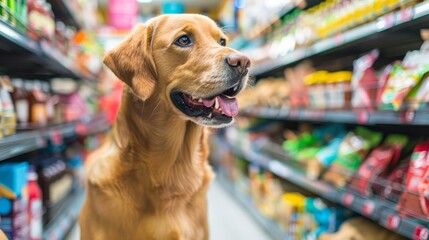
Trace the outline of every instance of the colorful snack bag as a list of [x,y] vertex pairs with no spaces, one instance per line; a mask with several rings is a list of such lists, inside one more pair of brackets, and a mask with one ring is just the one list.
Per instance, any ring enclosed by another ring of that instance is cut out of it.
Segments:
[[413,109],[419,109],[425,106],[429,101],[429,75],[427,74],[426,74],[417,86],[413,88],[406,98],[406,100],[409,104],[409,106]]
[[419,66],[413,69],[409,68],[408,69],[403,66],[399,64],[394,64],[391,75],[385,88],[381,98],[382,108],[385,109],[391,109],[398,110],[402,105],[404,100],[410,92],[422,79],[427,72],[429,72],[429,65],[425,65]]
[[352,87],[353,91],[352,102],[352,107],[357,108],[362,108],[372,110],[376,100],[377,94],[378,85],[378,81],[375,70],[372,66],[379,57],[379,51],[376,49],[354,61],[353,66],[353,70]]
[[381,193],[379,193],[382,197],[386,199],[394,202],[398,202],[402,193],[405,191],[405,182],[407,178],[407,174],[409,170],[410,163],[410,159],[408,158],[407,158],[398,165],[390,174],[386,179],[387,186],[385,186]]
[[361,166],[353,178],[349,186],[360,193],[365,196],[369,196],[373,194],[372,188],[378,189],[382,188],[377,181],[380,176],[385,176],[387,171],[395,165],[399,159],[402,150],[405,145],[408,141],[408,137],[401,135],[389,135],[382,146],[380,146],[373,150],[369,156]]
[[382,135],[381,133],[375,132],[362,127],[358,127],[355,131],[348,134],[344,139],[339,148],[338,155],[331,166],[323,176],[323,179],[328,182],[329,182],[338,187],[344,187],[347,182],[358,168],[360,166],[361,162],[367,154],[371,148],[375,147],[381,141]]
[[427,185],[427,181],[424,179],[428,177],[427,173],[429,170],[429,141],[426,141],[417,145],[411,157],[411,161],[405,186],[406,188],[401,197],[398,206],[399,211],[411,215],[415,215],[423,217],[429,217],[428,211],[428,202],[426,197],[425,199],[425,194],[427,194],[427,189],[422,189]]

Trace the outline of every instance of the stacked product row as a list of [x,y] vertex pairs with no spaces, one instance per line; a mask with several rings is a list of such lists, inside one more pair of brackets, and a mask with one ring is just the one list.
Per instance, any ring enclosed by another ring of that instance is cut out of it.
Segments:
[[374,0],[356,1],[334,0],[327,0],[309,9],[304,10],[296,9],[292,12],[284,17],[276,24],[272,28],[271,32],[266,35],[266,42],[257,48],[251,46],[248,50],[250,56],[254,56],[255,63],[280,57],[296,50],[313,44],[321,40],[375,20],[379,17],[387,14],[395,10],[412,6],[420,2],[419,0],[409,0],[405,1],[397,0]]
[[83,159],[87,153],[96,147],[101,141],[103,137],[101,134],[86,137],[77,141],[65,142],[58,144],[52,143],[45,149],[36,154],[30,155],[20,158],[20,162],[6,163],[0,163],[0,228],[10,240],[19,239],[41,240],[42,236],[45,227],[60,219],[54,219],[55,217],[64,213],[65,209],[64,202],[75,195],[80,193],[83,188],[84,176]]
[[98,103],[94,102],[94,97],[96,97],[96,92],[84,84],[78,87],[75,82],[60,80],[52,81],[52,88],[50,83],[34,80],[10,79],[6,76],[0,77],[0,122],[1,136],[14,134],[17,130],[22,130],[39,128],[49,124],[70,122],[80,120],[82,116],[90,116],[95,115],[99,108]]
[[73,62],[79,62],[76,68],[85,73],[96,74],[100,71],[101,65],[96,63],[100,61],[100,57],[102,54],[102,50],[93,35],[85,31],[76,31],[75,27],[66,25],[61,21],[56,19],[50,3],[45,0],[9,0],[0,2],[0,13],[1,19],[5,21],[10,25],[16,27],[17,30],[24,33],[33,39],[43,41],[44,45],[48,44],[51,48],[50,52],[54,52],[60,54]]
[[429,64],[427,60],[429,55],[429,42],[425,41],[420,50],[408,52],[402,61],[398,61],[388,65],[378,71],[373,67],[379,56],[379,51],[375,50],[355,60],[353,71],[339,71],[333,72],[315,69],[309,61],[304,62],[292,68],[287,68],[284,72],[285,79],[263,79],[252,89],[242,95],[242,108],[262,106],[283,107],[293,109],[305,108],[307,109],[326,110],[362,109],[370,111],[377,109],[399,110],[403,108],[418,110],[424,108],[429,101]]
[[[254,205],[264,216],[273,220],[278,224],[285,234],[286,239],[347,239],[351,238],[358,239],[402,239],[404,238],[381,227],[371,221],[358,216],[354,213],[346,208],[330,203],[307,192],[300,188],[274,176],[271,172],[266,171],[244,159],[237,157],[232,153],[224,150],[223,156],[212,156],[212,161],[215,161],[217,166],[221,169],[221,173],[219,177],[226,178],[234,184],[236,189],[250,197]],[[221,152],[218,146],[214,146],[217,153]]]

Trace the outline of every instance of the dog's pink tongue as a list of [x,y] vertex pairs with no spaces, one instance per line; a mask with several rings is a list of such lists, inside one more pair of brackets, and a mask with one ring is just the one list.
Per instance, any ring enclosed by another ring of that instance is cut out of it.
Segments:
[[208,99],[203,99],[203,103],[205,107],[211,107],[213,106],[215,102],[215,98],[214,98],[210,100]]
[[216,97],[218,100],[218,101],[223,113],[224,114],[228,116],[233,117],[237,115],[238,113],[238,106],[236,98],[229,98],[225,96],[221,95],[220,95]]

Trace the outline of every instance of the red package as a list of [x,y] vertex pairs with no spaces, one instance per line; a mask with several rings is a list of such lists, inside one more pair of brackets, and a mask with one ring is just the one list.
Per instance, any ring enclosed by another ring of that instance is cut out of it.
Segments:
[[429,217],[428,209],[429,203],[427,196],[425,197],[427,193],[427,180],[429,168],[429,140],[416,146],[413,153],[411,157],[411,162],[405,186],[406,188],[400,199],[398,206],[398,210],[408,215],[423,217]]
[[403,161],[402,161],[400,165],[393,170],[387,178],[385,183],[386,183],[384,188],[380,194],[382,197],[386,199],[394,202],[398,202],[402,193],[405,191],[405,182],[410,165],[410,160],[409,158]]
[[361,194],[365,196],[369,196],[373,194],[373,189],[377,192],[381,191],[380,188],[383,188],[382,184],[379,183],[378,179],[381,177],[385,177],[387,174],[398,161],[400,157],[401,152],[403,148],[408,141],[408,139],[406,136],[398,135],[389,135],[383,145],[374,149],[369,156],[361,166],[357,172],[354,176],[351,182],[350,186]]
[[352,87],[353,91],[352,102],[352,108],[361,108],[369,110],[373,110],[376,102],[378,87],[378,79],[375,71],[373,65],[379,56],[379,51],[376,49],[354,61],[353,66],[353,70]]
[[429,168],[429,155],[428,157],[429,149],[429,141],[427,141],[416,146],[413,153],[411,157],[411,162],[406,183],[407,190],[413,192],[418,192],[418,190],[419,184],[421,184],[425,175]]
[[419,192],[420,204],[424,214],[427,217],[429,217],[429,168],[427,169],[422,181],[419,185]]
[[385,88],[388,82],[393,66],[393,64],[389,64],[383,69],[381,74],[379,78],[379,84],[377,94],[376,106],[381,106],[382,102],[382,96]]

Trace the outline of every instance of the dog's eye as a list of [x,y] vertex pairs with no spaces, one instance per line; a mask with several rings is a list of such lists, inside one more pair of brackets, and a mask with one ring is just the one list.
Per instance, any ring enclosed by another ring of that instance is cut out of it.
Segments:
[[222,38],[220,40],[220,45],[222,46],[226,46],[226,39]]
[[192,41],[191,40],[187,35],[184,35],[180,37],[175,41],[175,44],[181,47],[187,47],[192,45]]

